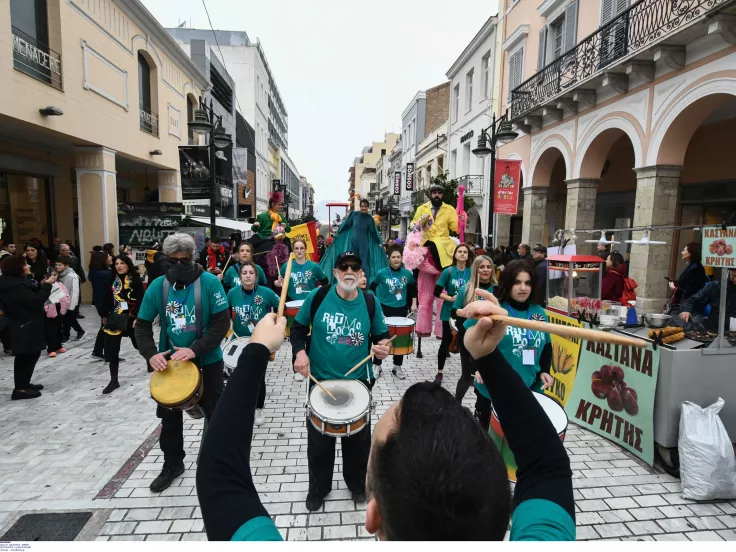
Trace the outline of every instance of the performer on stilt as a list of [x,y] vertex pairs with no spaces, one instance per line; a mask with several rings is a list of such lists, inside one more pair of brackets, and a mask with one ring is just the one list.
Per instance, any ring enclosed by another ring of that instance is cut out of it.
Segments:
[[256,263],[265,271],[269,287],[273,289],[275,281],[278,277],[278,267],[288,260],[289,250],[285,242],[285,234],[292,230],[285,214],[281,212],[283,207],[283,195],[279,192],[272,192],[269,201],[268,210],[259,214],[253,226],[253,235],[249,240],[253,247],[253,257]]

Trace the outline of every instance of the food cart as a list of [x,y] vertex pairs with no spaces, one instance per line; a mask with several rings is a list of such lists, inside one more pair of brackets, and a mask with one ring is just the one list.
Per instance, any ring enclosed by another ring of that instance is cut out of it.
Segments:
[[552,255],[547,258],[548,265],[547,286],[547,308],[556,313],[576,318],[589,319],[593,317],[598,318],[600,313],[601,305],[601,293],[604,261],[599,256],[579,255]]

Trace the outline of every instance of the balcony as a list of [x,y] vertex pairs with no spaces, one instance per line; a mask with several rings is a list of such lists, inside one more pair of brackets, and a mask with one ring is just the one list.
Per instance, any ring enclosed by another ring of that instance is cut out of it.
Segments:
[[141,105],[139,106],[140,122],[140,130],[149,134],[155,137],[159,137],[159,121],[158,114],[152,111],[145,106]]
[[11,26],[12,32],[13,65],[15,69],[58,90],[62,90],[62,69],[61,56],[46,45],[33,38],[14,26]]
[[483,197],[483,187],[484,175],[468,175],[458,178],[458,185],[465,186],[465,195],[471,197]]
[[596,89],[609,88],[616,93],[627,92],[631,78],[641,79],[636,85],[653,79],[656,61],[665,61],[671,66],[684,65],[685,45],[705,34],[719,34],[724,31],[724,23],[695,28],[695,24],[714,14],[733,0],[639,0],[625,11],[580,42],[573,48],[553,61],[512,91],[511,106],[511,118],[526,131],[540,129],[543,117],[555,121],[566,115],[596,105]]

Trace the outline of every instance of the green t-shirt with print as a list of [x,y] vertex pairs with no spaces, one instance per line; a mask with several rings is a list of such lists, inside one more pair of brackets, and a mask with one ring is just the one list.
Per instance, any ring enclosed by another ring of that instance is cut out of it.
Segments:
[[264,286],[256,285],[254,289],[248,292],[240,285],[231,289],[227,296],[229,305],[234,310],[234,320],[233,328],[237,337],[249,337],[252,333],[249,326],[255,326],[265,315],[273,309],[278,309],[279,303],[279,298],[271,289]]
[[[311,341],[309,356],[312,374],[319,380],[332,379],[344,379],[347,372],[370,353],[371,343],[371,336],[379,336],[388,333],[380,303],[376,302],[373,320],[370,319],[365,299],[360,290],[356,299],[350,301],[340,298],[333,284],[315,314],[315,320],[311,319],[311,305],[317,291],[311,291],[294,320],[305,326],[312,326]],[[370,360],[346,378],[366,380],[367,369],[373,379],[372,364]]]
[[[153,281],[149,286],[145,294],[137,316],[142,320],[153,322],[158,316],[161,324],[161,332],[159,342],[159,352],[164,352],[164,332],[167,333],[170,350],[174,353],[173,347],[189,347],[197,339],[194,288],[194,284],[190,284],[184,290],[174,290],[173,284],[169,289],[165,313],[161,312],[162,306],[162,286],[165,275]],[[203,334],[208,331],[211,325],[211,316],[228,309],[228,301],[221,283],[217,277],[207,272],[203,272],[200,277],[202,308],[202,330]],[[207,365],[223,360],[221,347],[216,347],[203,355],[200,360],[202,365]],[[183,326],[177,327],[177,321],[181,313],[185,314]]]
[[[459,270],[456,266],[452,266],[445,269],[440,276],[437,284],[443,288],[449,296],[456,296],[461,288],[465,285],[471,274],[471,270],[468,266],[463,270]],[[440,317],[441,321],[449,321],[454,302],[447,301],[443,301]]]
[[[240,278],[240,264],[236,262],[236,264],[228,268],[223,278],[223,282],[231,289],[241,286],[242,282]],[[266,286],[268,283],[263,269],[258,265],[256,265],[257,281],[257,285]]]
[[[305,300],[307,296],[311,291],[320,286],[320,282],[325,279],[325,275],[320,266],[309,260],[300,265],[295,259],[292,263],[290,279],[288,283],[288,297],[290,301]],[[287,264],[285,263],[280,266],[280,274],[283,279]]]
[[375,275],[373,283],[377,284],[376,293],[378,299],[382,305],[394,308],[404,307],[407,303],[407,286],[414,283],[414,278],[412,272],[402,266],[397,270],[393,270],[390,266],[381,270]]

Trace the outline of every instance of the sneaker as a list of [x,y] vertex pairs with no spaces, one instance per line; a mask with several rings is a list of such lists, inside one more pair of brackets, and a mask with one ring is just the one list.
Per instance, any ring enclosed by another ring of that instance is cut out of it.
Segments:
[[40,384],[34,384],[30,383],[25,387],[28,389],[35,391],[40,391],[44,389],[44,386]]
[[59,349],[56,352],[60,354],[62,353],[66,353],[67,351],[68,350],[63,347]]
[[443,375],[442,373],[438,373],[435,378],[434,381],[435,384],[440,385],[442,384],[443,379]]
[[392,374],[396,377],[402,380],[406,379],[406,376],[404,372],[402,367],[394,365],[394,367],[392,370]]
[[83,331],[77,333],[76,340],[79,341],[83,339],[87,332],[85,330],[81,330]]
[[62,344],[65,344],[69,342],[70,341],[70,337],[63,337],[61,341]]
[[305,379],[303,375],[295,372],[294,375],[294,380],[298,382],[302,382]]
[[8,356],[12,356],[12,351],[8,349],[4,349],[4,354]]
[[364,490],[360,490],[358,491],[352,492],[352,498],[354,502],[358,503],[362,503],[367,501],[367,499],[366,494]]
[[305,504],[308,511],[313,512],[320,509],[324,503],[323,497],[317,495],[310,492],[307,497]]
[[90,355],[96,360],[103,360],[104,362],[104,354],[99,354],[94,352]]
[[172,483],[175,478],[183,474],[185,470],[183,462],[175,465],[164,463],[164,466],[159,476],[154,479],[149,488],[152,492],[159,493],[168,488]]
[[57,353],[52,351],[53,352],[48,353],[48,357],[51,358],[53,358],[57,356]]
[[78,314],[77,317],[77,319],[84,319],[85,317],[84,315],[80,314]]
[[258,426],[263,425],[261,424],[265,423],[265,419],[263,416],[263,410],[261,409],[256,409],[255,412],[255,425]]
[[43,396],[39,391],[31,390],[30,388],[23,391],[19,391],[15,390],[12,392],[11,399],[12,400],[34,399]]
[[102,392],[102,394],[108,394],[117,389],[120,387],[119,383],[116,379],[115,381],[111,381]]

